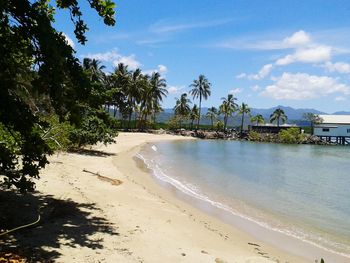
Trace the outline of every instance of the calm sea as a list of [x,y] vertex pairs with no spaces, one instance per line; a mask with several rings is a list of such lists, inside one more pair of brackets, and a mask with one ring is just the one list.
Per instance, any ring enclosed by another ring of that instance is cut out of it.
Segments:
[[269,144],[232,141],[217,141],[197,140],[195,141],[165,142],[146,145],[138,155],[154,173],[152,174],[164,183],[172,185],[182,192],[218,208],[268,229],[294,237],[327,250],[350,257],[350,147]]

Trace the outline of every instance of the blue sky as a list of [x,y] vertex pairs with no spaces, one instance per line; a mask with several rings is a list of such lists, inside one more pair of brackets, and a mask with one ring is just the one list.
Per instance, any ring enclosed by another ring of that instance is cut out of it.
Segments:
[[84,18],[90,29],[87,35],[88,41],[85,46],[78,44],[74,36],[73,27],[66,12],[57,12],[56,25],[67,37],[74,47],[79,58],[88,57],[100,59],[110,72],[118,62],[125,62],[131,69],[139,67],[145,72],[159,71],[167,80],[169,95],[164,101],[163,107],[174,107],[175,98],[188,91],[190,83],[200,74],[204,74],[212,84],[212,95],[202,106],[218,106],[223,96],[232,93],[237,97],[239,103],[244,102],[255,108],[267,108],[278,105],[286,105],[298,108],[313,108],[330,113],[341,110],[350,110],[350,0],[344,0],[282,0],[233,0],[229,1],[185,0],[172,1],[156,0],[145,1],[139,0],[117,0],[116,16],[117,24],[113,27],[106,27],[94,11],[83,5]]

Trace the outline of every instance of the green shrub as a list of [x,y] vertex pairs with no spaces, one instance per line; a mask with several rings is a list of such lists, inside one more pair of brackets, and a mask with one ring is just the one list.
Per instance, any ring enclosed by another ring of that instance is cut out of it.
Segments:
[[282,130],[278,133],[278,138],[281,143],[286,143],[293,144],[301,142],[303,139],[304,135],[300,133],[300,132],[299,128],[288,128],[290,129]]
[[180,121],[179,117],[175,116],[171,118],[170,118],[167,123],[168,129],[171,130],[175,130],[179,128],[180,126]]
[[261,139],[261,137],[259,133],[255,131],[250,131],[248,135],[249,140],[254,141],[260,141]]
[[224,129],[224,125],[223,121],[217,121],[214,126],[216,127],[214,128],[218,131],[222,131]]

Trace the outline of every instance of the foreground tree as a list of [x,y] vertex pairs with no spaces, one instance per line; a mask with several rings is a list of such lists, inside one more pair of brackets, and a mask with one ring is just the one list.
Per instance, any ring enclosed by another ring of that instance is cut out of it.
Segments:
[[203,99],[207,100],[208,98],[211,94],[210,87],[211,89],[211,84],[208,80],[204,75],[199,75],[199,77],[198,79],[193,81],[193,83],[189,86],[193,88],[192,89],[190,92],[190,93],[193,97],[193,99],[195,99],[199,98],[199,117],[197,123],[197,129],[198,129],[201,116],[201,107],[202,99]]
[[280,122],[285,123],[287,121],[287,117],[282,109],[279,108],[275,110],[270,116],[270,121],[271,123],[275,122],[277,123],[277,127],[281,126],[280,125]]
[[228,94],[227,98],[221,98],[223,101],[219,108],[219,113],[224,115],[224,130],[226,133],[228,118],[232,116],[232,114],[236,111],[238,106],[235,102],[237,99],[232,94]]
[[[23,192],[34,188],[33,178],[38,178],[40,169],[48,163],[46,156],[52,152],[41,132],[51,125],[47,122],[42,120],[41,116],[52,113],[57,114],[60,121],[67,120],[76,127],[82,127],[83,120],[89,113],[100,119],[106,116],[102,110],[100,100],[96,101],[93,93],[95,89],[78,60],[74,55],[74,50],[68,43],[64,35],[53,27],[55,10],[48,1],[9,0],[0,2],[0,10],[0,75],[0,176],[5,178],[5,187],[15,186]],[[86,40],[85,34],[87,27],[82,18],[82,14],[77,0],[56,1],[56,8],[68,11],[75,28],[74,32],[79,43],[84,44]],[[105,24],[114,26],[114,3],[109,0],[89,0],[90,5],[103,19]]]
[[250,109],[247,104],[243,103],[242,104],[239,108],[238,114],[242,116],[241,119],[241,131],[240,129],[241,134],[243,133],[244,123],[244,118],[245,114],[250,114]]

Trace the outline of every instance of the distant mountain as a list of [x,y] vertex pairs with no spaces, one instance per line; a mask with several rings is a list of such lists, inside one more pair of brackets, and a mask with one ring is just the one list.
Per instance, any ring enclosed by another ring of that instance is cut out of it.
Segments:
[[266,109],[257,109],[253,108],[251,109],[252,115],[261,114],[267,120],[268,120],[271,114],[278,108],[282,109],[284,111],[288,118],[288,120],[302,120],[303,118],[303,114],[306,113],[311,113],[320,115],[321,114],[328,114],[314,109],[305,108],[301,109],[297,109],[291,108],[293,107],[279,105],[279,106],[274,107]]
[[339,112],[334,112],[333,115],[350,115],[350,111],[337,111]]

